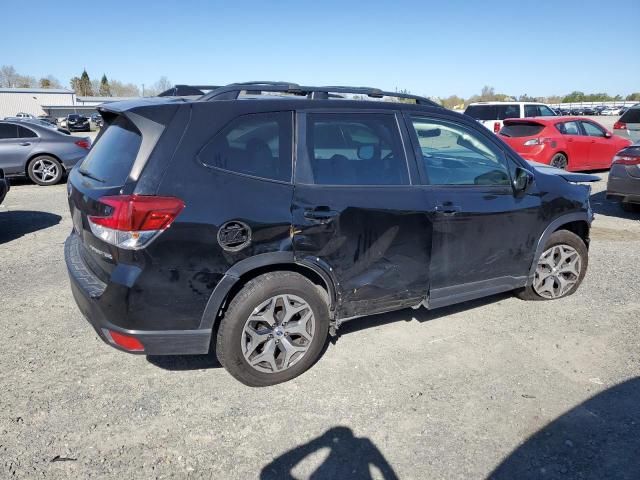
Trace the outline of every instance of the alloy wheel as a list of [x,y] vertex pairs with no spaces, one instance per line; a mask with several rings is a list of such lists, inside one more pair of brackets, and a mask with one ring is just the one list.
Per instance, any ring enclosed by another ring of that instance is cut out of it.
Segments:
[[545,298],[552,299],[561,297],[567,294],[579,280],[582,266],[582,260],[579,253],[571,246],[564,244],[552,246],[543,253],[538,262],[533,284],[533,288],[537,294]]
[[32,171],[33,175],[39,180],[44,183],[49,183],[58,177],[59,172],[57,164],[52,160],[44,158],[36,160],[33,166]]
[[290,368],[301,360],[307,352],[313,340],[316,322],[313,312],[308,303],[298,296],[289,294],[275,295],[255,308],[245,323],[241,340],[241,348],[245,359],[251,367],[261,372],[270,373],[281,372]]

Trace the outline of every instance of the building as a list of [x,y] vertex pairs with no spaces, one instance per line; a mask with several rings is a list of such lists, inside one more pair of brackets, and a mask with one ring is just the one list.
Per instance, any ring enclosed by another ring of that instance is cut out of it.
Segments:
[[19,113],[27,113],[37,117],[46,115],[55,118],[61,118],[74,113],[88,115],[96,112],[96,106],[111,102],[132,99],[136,97],[88,97],[76,96],[75,91],[64,89],[18,88],[0,88],[0,119],[14,116]]
[[35,116],[46,115],[42,105],[58,105],[73,106],[75,102],[75,94],[72,90],[61,89],[21,88],[0,88],[0,118],[3,119],[10,116],[14,116],[18,113],[28,113]]

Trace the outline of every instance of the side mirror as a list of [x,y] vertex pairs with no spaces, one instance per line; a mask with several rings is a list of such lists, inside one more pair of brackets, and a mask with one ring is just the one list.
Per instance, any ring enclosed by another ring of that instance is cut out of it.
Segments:
[[606,138],[611,138],[612,136],[612,134],[611,133],[607,131],[604,136]]
[[518,194],[523,194],[530,188],[533,183],[535,179],[534,175],[530,172],[522,167],[518,167],[516,170],[515,177],[513,181],[513,185],[514,191]]

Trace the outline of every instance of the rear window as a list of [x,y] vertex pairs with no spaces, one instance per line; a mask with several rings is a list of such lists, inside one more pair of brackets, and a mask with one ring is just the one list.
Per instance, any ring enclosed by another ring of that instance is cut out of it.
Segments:
[[470,116],[477,120],[503,120],[509,118],[520,118],[520,109],[518,104],[506,104],[504,105],[471,105],[465,110],[465,114]]
[[626,112],[622,115],[619,121],[622,123],[640,123],[640,107],[633,107],[635,108],[631,108]]
[[96,180],[108,186],[118,186],[123,185],[130,172],[140,147],[142,139],[140,132],[127,120],[123,117],[119,117],[116,121],[111,124],[98,139],[81,165],[79,169],[81,173],[91,176]]
[[545,127],[542,125],[535,123],[515,123],[513,124],[508,124],[503,127],[499,133],[504,136],[509,137],[522,137],[537,136]]

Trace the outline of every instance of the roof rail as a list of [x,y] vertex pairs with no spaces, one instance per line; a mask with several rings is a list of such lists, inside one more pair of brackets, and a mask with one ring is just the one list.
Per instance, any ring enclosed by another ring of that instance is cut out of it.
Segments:
[[203,85],[190,85],[178,84],[173,87],[169,89],[158,94],[159,97],[172,96],[200,96],[205,95],[205,91],[212,91],[221,88],[221,86]]
[[353,94],[362,95],[378,99],[387,96],[397,98],[414,100],[416,104],[434,106],[441,106],[433,101],[424,97],[403,93],[384,91],[376,88],[364,87],[334,86],[301,86],[295,83],[281,82],[262,81],[260,82],[246,82],[230,84],[211,91],[203,96],[200,100],[204,101],[219,100],[230,100],[237,99],[240,94],[244,91],[248,91],[252,93],[273,92],[278,92],[304,96],[310,99],[323,99],[334,98],[337,96],[331,94]]

